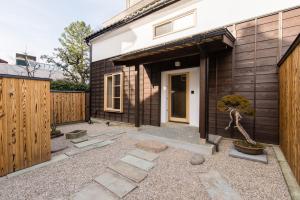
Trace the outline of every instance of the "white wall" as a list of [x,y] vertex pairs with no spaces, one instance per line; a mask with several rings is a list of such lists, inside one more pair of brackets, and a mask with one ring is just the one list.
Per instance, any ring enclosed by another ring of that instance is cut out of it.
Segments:
[[[199,127],[199,100],[200,94],[199,96],[200,90],[199,91],[200,77],[200,69],[201,68],[198,67],[194,68],[189,68],[177,70],[167,71],[162,72],[161,75],[161,88],[162,86],[161,93],[161,123],[165,123],[168,122],[168,76],[169,74],[190,72],[189,73],[189,104],[189,115],[190,125],[193,126]],[[191,91],[194,91],[194,94],[191,94]]]
[[[300,5],[300,0],[181,0],[181,1],[156,12],[118,29],[106,33],[92,40],[93,49],[92,60],[95,61],[104,59],[130,52],[136,50],[152,46],[191,35],[203,32],[229,24],[279,10],[295,6]],[[191,10],[196,8],[197,12],[197,23],[196,27],[155,39],[153,39],[153,25],[169,19]]]

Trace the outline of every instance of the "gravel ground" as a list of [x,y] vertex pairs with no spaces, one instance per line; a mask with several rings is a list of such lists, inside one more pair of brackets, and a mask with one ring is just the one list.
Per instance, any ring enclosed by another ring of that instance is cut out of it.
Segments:
[[[195,199],[204,200],[209,199],[208,195],[201,183],[200,178],[202,174],[207,172],[211,169],[217,170],[243,198],[247,200],[273,199],[284,200],[290,198],[286,185],[273,151],[270,147],[267,149],[269,156],[269,165],[229,157],[228,152],[231,145],[231,140],[222,140],[220,147],[220,152],[206,158],[206,162],[200,166],[193,166],[189,163],[192,153],[182,150],[170,148],[165,151],[160,153],[160,157],[156,161],[156,166],[150,172],[147,178],[140,184],[138,188],[125,197],[126,200],[148,200],[161,199],[165,200],[188,199]],[[137,141],[129,140],[125,134],[113,144],[100,149],[96,149],[82,153],[46,167],[35,170],[29,173],[10,178],[0,178],[0,200],[45,199],[68,199],[69,196],[88,184],[96,177],[106,171],[106,166],[115,162],[122,157],[129,151],[135,148],[134,145]],[[78,124],[59,127],[63,132],[70,131],[77,129],[85,129],[91,132],[94,130],[100,130],[105,126],[97,124],[92,125],[82,124]],[[63,142],[63,138],[58,138],[58,142]],[[133,129],[124,127],[124,130]],[[70,144],[69,150],[73,148]]]

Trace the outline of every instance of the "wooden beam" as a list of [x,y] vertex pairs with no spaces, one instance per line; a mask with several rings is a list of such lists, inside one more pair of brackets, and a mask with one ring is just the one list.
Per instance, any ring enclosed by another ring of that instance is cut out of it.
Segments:
[[139,67],[139,65],[135,65],[135,73],[136,71],[135,78],[135,127],[140,127],[140,89],[139,87],[140,85],[139,76],[140,78],[139,74],[140,76],[139,70],[140,72]]
[[199,109],[200,107],[199,114],[199,127],[200,137],[201,139],[205,139],[206,138],[207,130],[207,115],[208,111],[207,92],[207,72],[208,58],[206,57],[201,57],[200,60],[200,99],[200,104]]

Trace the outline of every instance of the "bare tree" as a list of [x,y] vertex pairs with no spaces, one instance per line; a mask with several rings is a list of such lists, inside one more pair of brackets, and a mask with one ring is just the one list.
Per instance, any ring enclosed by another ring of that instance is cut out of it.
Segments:
[[24,54],[25,66],[22,66],[23,69],[26,70],[27,76],[30,77],[35,77],[35,73],[43,66],[39,63],[30,61],[29,56],[25,50]]

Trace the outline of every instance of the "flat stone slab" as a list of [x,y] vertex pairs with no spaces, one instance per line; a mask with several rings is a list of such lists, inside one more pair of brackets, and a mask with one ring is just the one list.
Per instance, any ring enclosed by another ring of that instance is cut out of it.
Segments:
[[78,148],[82,148],[92,145],[105,141],[102,139],[94,139],[92,140],[91,140],[79,143],[74,145],[74,146]]
[[100,136],[105,135],[105,130],[102,130],[97,132],[91,133],[89,133],[88,136],[91,137],[96,137]]
[[242,200],[242,199],[239,193],[237,193],[223,177],[216,171],[212,170],[205,174],[202,174],[200,178],[202,183],[206,189],[211,200]]
[[126,156],[120,159],[122,161],[135,167],[139,168],[143,170],[148,171],[154,167],[154,163],[138,158],[134,156],[128,155],[126,155]]
[[55,153],[61,151],[62,151],[68,148],[67,144],[60,144],[58,145],[52,145],[51,149],[51,153]]
[[111,144],[115,142],[111,140],[107,140],[102,142],[101,142],[94,145],[88,146],[83,148],[71,150],[71,151],[64,153],[68,156],[72,156],[88,151],[94,149],[103,147]]
[[126,132],[124,131],[110,130],[112,131],[108,131],[104,134],[111,137],[112,137],[120,135]]
[[244,159],[252,161],[259,162],[266,164],[268,163],[267,154],[265,153],[261,155],[250,155],[242,153],[238,151],[232,147],[232,148],[229,153],[229,156],[237,158]]
[[65,134],[66,139],[74,139],[82,137],[86,135],[87,135],[87,131],[85,130],[75,130],[71,132]]
[[83,142],[88,141],[88,138],[84,137],[80,137],[82,138],[73,139],[70,141],[74,144],[77,144]]
[[138,148],[148,151],[155,152],[153,153],[158,153],[163,151],[167,149],[168,147],[168,146],[157,141],[151,140],[147,140],[139,142],[135,145]]
[[129,179],[134,181],[138,183],[145,179],[147,177],[147,173],[144,171],[135,167],[124,162],[118,161],[118,162],[108,167],[112,170]]
[[116,195],[121,198],[122,198],[137,187],[137,185],[135,185],[121,177],[108,172],[106,173],[105,173],[96,178],[95,177],[95,181],[102,185]]
[[134,149],[136,150],[133,150],[127,153],[134,156],[148,161],[152,161],[158,158],[159,156],[158,154],[145,151],[138,149]]
[[117,200],[118,198],[116,197],[108,191],[107,191],[98,184],[97,183],[93,183],[85,187],[80,191],[72,195],[71,199],[74,200]]

